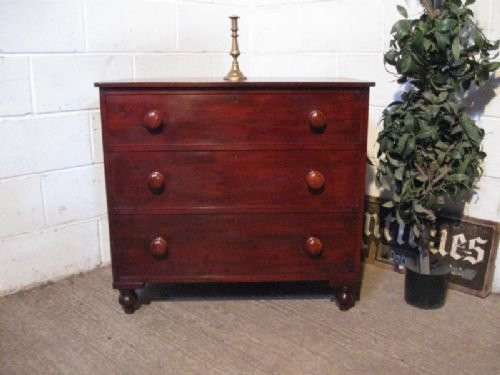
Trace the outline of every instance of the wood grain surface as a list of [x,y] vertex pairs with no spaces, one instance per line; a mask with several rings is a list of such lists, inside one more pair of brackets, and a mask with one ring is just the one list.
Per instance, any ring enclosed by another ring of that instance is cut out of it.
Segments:
[[104,153],[114,284],[121,291],[119,302],[127,313],[133,313],[139,300],[136,290],[143,288],[146,283],[228,281],[232,282],[322,280],[330,282],[341,310],[350,309],[359,295],[360,277],[361,222],[363,209],[368,101],[370,83],[341,81],[309,82],[247,82],[243,85],[228,85],[222,82],[180,82],[100,83]]

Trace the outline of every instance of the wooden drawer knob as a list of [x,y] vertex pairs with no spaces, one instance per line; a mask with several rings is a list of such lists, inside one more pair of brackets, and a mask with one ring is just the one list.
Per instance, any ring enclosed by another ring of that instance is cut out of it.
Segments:
[[318,171],[312,170],[307,174],[306,179],[308,187],[313,190],[319,190],[324,188],[325,183],[325,179],[323,175]]
[[325,113],[320,110],[314,110],[310,112],[309,117],[309,123],[312,128],[317,129],[321,129],[325,127],[326,125],[326,117]]
[[311,236],[306,240],[305,245],[305,249],[309,255],[315,257],[315,256],[319,256],[322,252],[323,248],[323,244],[319,238],[314,236]]
[[162,124],[162,119],[160,111],[156,110],[149,110],[144,116],[143,122],[145,127],[150,130],[156,130],[160,128]]
[[155,171],[151,173],[150,173],[147,180],[148,187],[152,190],[157,191],[163,189],[165,186],[166,179],[164,175],[160,172],[159,171]]
[[168,244],[166,240],[162,237],[155,237],[150,243],[150,244],[149,248],[152,255],[158,257],[165,256],[167,253],[168,248]]

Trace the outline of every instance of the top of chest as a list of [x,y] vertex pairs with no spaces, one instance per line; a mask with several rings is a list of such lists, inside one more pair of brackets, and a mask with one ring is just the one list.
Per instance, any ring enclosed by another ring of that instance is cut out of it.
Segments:
[[100,82],[96,82],[95,86],[103,89],[126,90],[144,89],[159,90],[310,90],[333,89],[356,89],[367,88],[375,85],[375,83],[344,78],[319,79],[305,78],[273,78],[255,79],[239,82],[231,82],[218,79],[204,78],[179,78],[174,80],[158,79],[120,80]]

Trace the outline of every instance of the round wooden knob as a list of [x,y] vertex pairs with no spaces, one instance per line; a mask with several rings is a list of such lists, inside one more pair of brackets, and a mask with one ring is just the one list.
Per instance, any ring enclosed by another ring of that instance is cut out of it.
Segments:
[[307,174],[306,178],[307,184],[310,189],[317,190],[324,188],[325,182],[325,178],[320,172],[313,170]]
[[143,122],[145,127],[150,130],[156,130],[160,128],[162,124],[162,120],[160,111],[156,110],[149,110],[144,116]]
[[312,128],[316,129],[320,129],[325,127],[327,119],[325,113],[320,110],[314,110],[310,112],[309,117],[309,123]]
[[162,237],[155,237],[150,243],[150,244],[149,248],[152,255],[160,257],[161,256],[165,256],[167,253],[168,248],[168,244],[166,240]]
[[155,172],[150,173],[147,180],[148,187],[152,190],[159,190],[164,188],[165,186],[165,181],[166,181],[165,177],[162,173],[158,171],[153,171]]
[[318,256],[322,253],[323,247],[323,245],[320,239],[314,236],[310,236],[306,241],[305,244],[305,248],[308,254],[312,256]]

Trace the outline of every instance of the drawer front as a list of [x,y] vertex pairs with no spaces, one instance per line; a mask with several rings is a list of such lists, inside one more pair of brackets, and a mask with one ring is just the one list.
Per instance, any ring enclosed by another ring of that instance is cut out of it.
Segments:
[[314,144],[322,145],[360,142],[361,133],[368,106],[368,93],[361,90],[337,90],[318,93],[245,93],[237,92],[205,94],[201,93],[155,94],[115,94],[106,96],[105,135],[109,146],[123,145],[162,146],[169,148],[209,145],[287,144],[292,145]]
[[[230,214],[214,215],[117,215],[111,218],[113,245],[113,263],[119,277],[143,277],[148,281],[166,281],[181,278],[214,278],[249,275],[259,276],[268,275],[313,275],[318,279],[327,279],[337,272],[352,272],[359,264],[359,251],[356,247],[360,222],[354,213],[317,215],[307,214],[246,214],[234,215]],[[314,253],[310,253],[312,246]]]
[[152,210],[172,210],[185,208],[206,209],[228,209],[235,208],[246,209],[266,207],[275,210],[285,210],[314,211],[330,209],[359,207],[362,203],[356,193],[360,184],[359,151],[354,150],[322,151],[298,151],[204,151],[182,152],[138,152],[109,154],[108,168],[108,198],[111,208],[130,208]]

